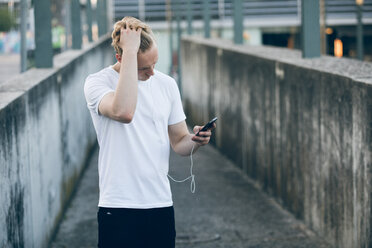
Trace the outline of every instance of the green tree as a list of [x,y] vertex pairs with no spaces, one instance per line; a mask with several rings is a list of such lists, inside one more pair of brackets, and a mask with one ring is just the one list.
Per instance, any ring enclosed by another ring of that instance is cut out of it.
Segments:
[[15,20],[14,18],[7,8],[0,8],[0,32],[6,32],[10,30],[15,24]]

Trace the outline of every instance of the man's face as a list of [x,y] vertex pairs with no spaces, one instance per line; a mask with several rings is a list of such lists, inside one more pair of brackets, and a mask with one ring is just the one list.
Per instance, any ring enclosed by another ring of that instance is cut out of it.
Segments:
[[153,44],[150,49],[142,53],[143,52],[138,53],[137,59],[138,63],[138,79],[142,81],[145,81],[149,79],[153,74],[154,76],[154,67],[158,60],[158,50],[156,44]]

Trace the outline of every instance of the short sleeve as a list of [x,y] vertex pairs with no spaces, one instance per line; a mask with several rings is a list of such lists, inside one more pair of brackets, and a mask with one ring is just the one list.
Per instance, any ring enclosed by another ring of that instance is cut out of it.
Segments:
[[170,115],[168,121],[168,125],[172,125],[180,122],[186,119],[183,108],[180,93],[178,87],[175,81],[172,81],[171,86],[170,93],[171,91],[171,96],[172,100],[171,109]]
[[91,75],[89,76],[88,76],[85,82],[84,88],[84,92],[87,103],[87,105],[88,109],[94,111],[98,116],[99,114],[98,107],[100,102],[102,99],[107,93],[114,92],[115,90],[109,87],[106,81],[101,77]]

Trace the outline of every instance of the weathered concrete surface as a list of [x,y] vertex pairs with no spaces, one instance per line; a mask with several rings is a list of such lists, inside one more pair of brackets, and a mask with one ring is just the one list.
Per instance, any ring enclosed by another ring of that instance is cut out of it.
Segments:
[[95,133],[86,104],[83,93],[83,84],[87,75],[108,65],[112,62],[113,54],[109,39],[107,37],[81,50],[69,51],[55,57],[54,68],[48,69],[32,69],[0,85],[0,229],[0,247],[33,247],[37,248],[46,247],[61,216],[67,201],[82,170],[88,153],[95,141]]
[[[243,248],[254,247],[267,248],[272,247],[281,248],[323,248],[330,247],[327,243],[316,236],[301,222],[297,220],[290,214],[277,205],[275,201],[256,189],[247,177],[242,174],[232,163],[211,146],[200,148],[194,157],[194,172],[196,176],[196,191],[194,195],[190,191],[190,181],[179,184],[171,182],[176,218],[177,240],[176,248]],[[97,247],[97,230],[98,226],[96,217],[98,198],[98,171],[97,166],[98,152],[96,151],[85,173],[69,208],[64,217],[55,240],[50,248],[67,248]],[[170,162],[170,174],[176,178],[180,179],[187,178],[189,171],[190,161],[188,157],[180,157],[172,152]]]
[[301,58],[301,52],[269,47],[236,46],[226,41],[197,38],[185,38],[182,42],[182,80],[183,98],[190,124],[204,123],[214,116],[219,116],[218,127],[214,141],[218,148],[281,204],[298,218],[304,220],[307,225],[338,247],[372,247],[371,229],[372,217],[371,213],[372,119],[372,64],[354,60],[326,57],[305,60]]

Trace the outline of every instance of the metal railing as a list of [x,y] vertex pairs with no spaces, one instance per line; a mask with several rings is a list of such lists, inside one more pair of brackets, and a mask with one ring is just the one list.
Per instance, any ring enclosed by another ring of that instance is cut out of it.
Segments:
[[[265,19],[296,19],[300,18],[301,10],[301,0],[245,0],[243,3],[243,14],[245,19],[252,19],[256,18]],[[166,8],[167,2],[171,3],[173,10],[176,10],[179,0],[174,0],[170,1],[164,0],[144,0],[140,1],[136,0],[114,0],[114,16],[116,20],[126,16],[132,16],[143,19],[146,21],[165,21],[167,17]],[[332,19],[345,19],[346,24],[356,17],[357,8],[354,0],[324,0],[327,20]],[[211,20],[215,19],[226,18],[231,19],[233,15],[233,0],[210,0],[210,10]],[[194,20],[203,20],[203,0],[190,0],[192,13]],[[372,0],[364,0],[363,11],[364,18],[372,18]],[[186,20],[186,1],[182,1],[181,6],[181,10]]]

